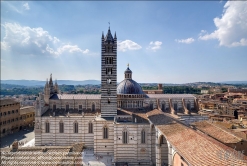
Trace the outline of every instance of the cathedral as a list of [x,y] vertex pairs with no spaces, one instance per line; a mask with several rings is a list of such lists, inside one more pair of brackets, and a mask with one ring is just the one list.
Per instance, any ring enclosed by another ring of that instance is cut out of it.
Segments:
[[[60,93],[57,82],[53,83],[52,74],[47,82],[44,89],[44,93],[40,93],[36,101],[35,126],[35,145],[40,146],[44,145],[59,146],[71,145],[77,142],[83,142],[86,148],[93,149],[95,155],[109,155],[113,156],[112,164],[117,165],[185,165],[227,165],[228,161],[220,160],[216,153],[225,145],[219,146],[214,142],[191,128],[177,115],[188,117],[197,116],[198,107],[196,98],[190,94],[167,94],[145,93],[137,82],[133,80],[134,76],[129,66],[123,73],[123,80],[117,85],[117,37],[116,32],[113,37],[109,28],[106,35],[102,34],[101,41],[101,95],[89,94],[64,94]],[[162,87],[160,84],[159,88],[161,91]],[[199,147],[194,147],[197,143]],[[203,143],[203,147],[199,146]]]

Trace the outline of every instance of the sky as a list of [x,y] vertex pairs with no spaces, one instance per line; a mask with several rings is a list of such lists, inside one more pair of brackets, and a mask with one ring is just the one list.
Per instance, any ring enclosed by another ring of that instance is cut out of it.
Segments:
[[207,2],[195,1],[158,1],[154,2],[150,1],[119,1],[115,2],[109,1],[98,2],[74,1],[26,1],[1,1],[1,80],[13,79],[17,80],[21,79],[32,80],[46,80],[52,72],[53,79],[64,80],[101,80],[101,41],[102,31],[106,35],[109,25],[113,36],[116,31],[118,41],[117,60],[117,82],[123,81],[128,62],[133,73],[132,78],[139,83],[180,83],[203,82],[242,81],[247,81],[247,1],[211,1]]

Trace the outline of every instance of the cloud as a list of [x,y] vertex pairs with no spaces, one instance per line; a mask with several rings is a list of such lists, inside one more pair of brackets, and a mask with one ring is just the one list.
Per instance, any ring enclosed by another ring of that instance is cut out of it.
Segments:
[[175,41],[179,43],[190,44],[194,42],[195,40],[192,38],[189,38],[185,39],[175,39]]
[[126,40],[122,41],[118,41],[118,50],[124,52],[128,50],[138,50],[142,48],[141,46],[134,42],[130,40]]
[[58,56],[64,53],[65,52],[72,54],[76,53],[85,54],[89,53],[89,49],[83,50],[76,45],[64,44],[63,45],[57,37],[55,37],[51,36],[48,31],[42,30],[44,29],[40,27],[36,28],[31,28],[27,26],[22,26],[18,24],[14,23],[6,23],[2,25],[4,27],[5,31],[5,35],[3,39],[3,41],[1,41],[1,49],[15,52],[19,54],[38,55],[49,55]]
[[24,9],[26,10],[30,10],[29,4],[28,3],[24,3],[26,4],[23,4]]
[[148,47],[147,48],[147,49],[151,49],[151,50],[155,51],[161,48],[162,42],[158,41],[154,41],[156,42],[151,41]]
[[214,17],[214,23],[217,29],[213,32],[209,34],[208,33],[204,34],[200,33],[199,35],[199,39],[202,40],[218,39],[219,41],[219,45],[222,46],[232,47],[241,46],[247,46],[247,2],[245,1],[228,1],[224,6],[224,8],[223,13],[221,18],[216,17],[215,19]]

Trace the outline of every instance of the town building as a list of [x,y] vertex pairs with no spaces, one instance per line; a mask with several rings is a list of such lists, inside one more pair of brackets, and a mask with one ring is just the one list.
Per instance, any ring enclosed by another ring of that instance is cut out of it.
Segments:
[[13,99],[1,99],[0,102],[1,103],[0,108],[0,133],[1,137],[3,137],[9,134],[11,134],[18,131],[23,129],[27,127],[33,127],[34,125],[35,115],[35,111],[34,106],[29,106],[20,108],[20,103],[16,101]]
[[12,99],[3,99],[5,100],[0,100],[0,129],[1,137],[5,137],[4,136],[20,130],[20,122],[21,124],[20,117],[20,103],[15,101]]
[[35,110],[33,106],[28,106],[20,108],[20,118],[22,121],[23,127],[32,127],[34,126],[35,116]]

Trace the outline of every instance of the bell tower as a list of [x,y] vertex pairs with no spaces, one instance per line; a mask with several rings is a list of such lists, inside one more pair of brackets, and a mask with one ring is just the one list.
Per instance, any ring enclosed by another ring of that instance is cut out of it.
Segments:
[[107,33],[105,37],[103,32],[102,34],[101,43],[101,117],[106,118],[113,118],[116,114],[117,116],[117,92],[116,94],[117,86],[117,41],[116,32],[113,39],[113,37],[110,30],[110,26]]

